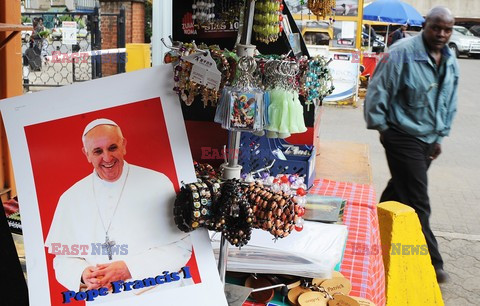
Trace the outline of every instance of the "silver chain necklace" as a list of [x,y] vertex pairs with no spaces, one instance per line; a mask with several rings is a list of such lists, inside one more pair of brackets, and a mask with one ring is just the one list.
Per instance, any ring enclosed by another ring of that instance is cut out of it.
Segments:
[[105,243],[102,244],[102,249],[106,249],[108,256],[109,260],[112,260],[112,249],[115,244],[115,241],[111,241],[109,238],[108,232],[110,228],[118,207],[128,178],[130,167],[127,167],[127,171],[124,183],[123,184],[112,216],[108,225],[108,227],[105,227],[105,224],[98,204],[96,195],[94,182],[95,182],[94,178],[96,177],[92,176],[92,186],[94,199],[97,209],[103,228],[105,232]]

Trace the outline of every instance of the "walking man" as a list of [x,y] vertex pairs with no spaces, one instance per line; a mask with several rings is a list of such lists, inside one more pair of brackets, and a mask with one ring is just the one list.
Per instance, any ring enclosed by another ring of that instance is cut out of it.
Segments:
[[379,130],[380,140],[385,149],[387,160],[391,174],[391,178],[379,201],[398,201],[414,208],[419,218],[439,284],[447,281],[448,275],[443,269],[443,261],[438,249],[438,244],[430,228],[429,219],[431,211],[428,193],[427,171],[432,161],[440,155],[442,138],[448,136],[457,105],[457,90],[459,74],[456,57],[452,55],[447,45],[453,29],[454,19],[449,9],[442,7],[434,7],[427,15],[421,34],[399,44],[393,45],[387,57],[380,62],[370,83],[365,101],[364,114],[368,129]]

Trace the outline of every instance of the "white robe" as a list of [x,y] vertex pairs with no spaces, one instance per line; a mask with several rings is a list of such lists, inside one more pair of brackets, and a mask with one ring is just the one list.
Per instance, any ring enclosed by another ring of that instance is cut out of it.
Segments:
[[[110,262],[107,255],[92,255],[92,243],[105,243],[105,228],[108,228],[110,221],[109,238],[118,245],[127,245],[128,255],[113,254],[112,261],[124,260],[134,281],[159,275],[164,271],[176,272],[185,266],[191,255],[192,246],[188,235],[178,230],[173,221],[173,204],[176,196],[172,183],[163,173],[125,163],[121,178],[115,182],[111,183],[101,180],[95,171],[72,186],[60,197],[45,245],[52,254],[52,243],[59,243],[63,245],[89,245],[88,255],[56,255],[53,262],[57,280],[69,290],[78,291],[81,283],[81,275],[86,267]],[[176,287],[183,282],[178,281],[156,287]],[[125,180],[127,180],[115,213],[115,208]],[[104,227],[99,214],[99,208],[104,221]],[[128,292],[140,293],[141,290],[133,290]],[[104,299],[108,296],[96,298]],[[95,192],[93,185],[95,180]],[[124,294],[113,294],[119,296]]]

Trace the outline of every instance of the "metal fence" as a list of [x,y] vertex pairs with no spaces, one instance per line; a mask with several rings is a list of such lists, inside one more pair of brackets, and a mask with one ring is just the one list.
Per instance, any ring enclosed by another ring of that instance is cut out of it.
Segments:
[[[100,15],[117,16],[118,31],[123,37],[117,37],[117,45],[125,48],[125,12],[123,8],[119,14],[100,14],[96,7],[93,13],[70,12],[54,13],[47,12],[41,13],[22,13],[23,24],[31,22],[36,18],[42,18],[45,30],[41,38],[32,31],[22,31],[23,79],[24,91],[33,91],[48,87],[56,87],[102,77],[102,57],[100,54],[101,47]],[[67,20],[75,21],[77,25],[76,34],[76,43],[66,44],[62,38],[62,22]],[[124,72],[124,66],[120,62],[118,72]]]

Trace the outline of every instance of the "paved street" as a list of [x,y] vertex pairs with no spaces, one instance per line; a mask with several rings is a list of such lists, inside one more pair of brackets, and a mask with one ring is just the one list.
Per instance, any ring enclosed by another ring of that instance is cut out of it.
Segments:
[[[432,165],[429,171],[429,183],[432,212],[431,225],[438,238],[441,252],[444,254],[445,270],[451,274],[451,283],[441,287],[446,306],[478,305],[480,300],[480,187],[480,131],[479,91],[480,79],[480,60],[463,58],[459,60],[461,72],[459,91],[459,104],[458,111],[450,137],[445,138],[442,145],[443,153]],[[373,176],[373,181],[378,199],[390,176],[383,149],[378,140],[378,132],[366,130],[363,118],[363,108],[361,102],[358,108],[325,106],[320,127],[320,141],[345,141],[368,144],[370,149],[370,160]]]

